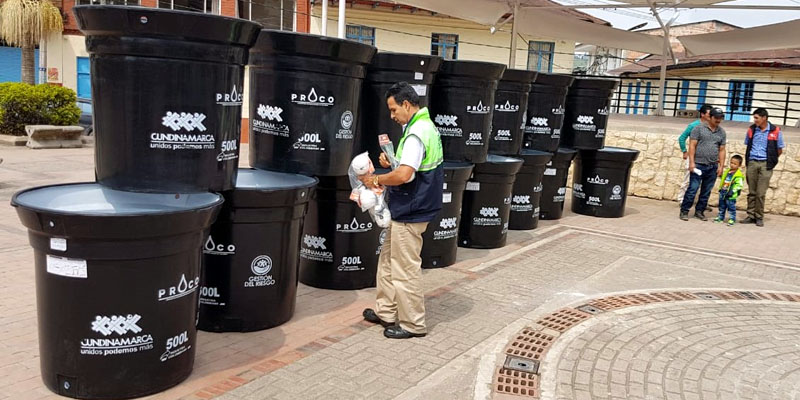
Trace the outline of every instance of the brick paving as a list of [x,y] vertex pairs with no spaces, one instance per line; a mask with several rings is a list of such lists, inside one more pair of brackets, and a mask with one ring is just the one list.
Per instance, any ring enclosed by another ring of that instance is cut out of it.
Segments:
[[[398,341],[383,339],[380,328],[361,322],[360,310],[371,305],[375,290],[327,291],[300,285],[296,316],[279,328],[245,334],[199,333],[195,370],[187,382],[149,399],[417,399],[522,398],[493,392],[493,373],[505,362],[505,347],[522,329],[559,310],[618,293],[688,290],[697,291],[747,290],[800,293],[800,247],[795,244],[800,218],[768,216],[766,229],[743,225],[732,228],[696,221],[683,222],[677,219],[677,203],[631,198],[626,218],[611,220],[567,214],[561,221],[543,221],[535,232],[510,232],[508,247],[492,250],[459,249],[459,264],[443,269],[424,271],[424,276],[430,333],[426,338]],[[800,363],[789,350],[800,347],[800,339],[787,331],[800,315],[797,306],[778,301],[756,305],[697,300],[678,304],[633,306],[581,319],[571,327],[558,333],[541,364],[541,398],[578,398],[579,382],[588,382],[588,398],[609,398],[608,392],[636,399],[625,391],[647,384],[650,370],[668,378],[679,365],[665,359],[696,354],[700,361],[730,353],[731,366],[720,372],[687,361],[682,373],[690,374],[690,381],[664,380],[652,398],[699,398],[713,391],[720,398],[775,398],[774,394],[796,394]],[[32,254],[24,231],[11,207],[0,207],[0,277],[0,399],[59,398],[45,389],[39,378]],[[0,148],[0,201],[8,202],[12,193],[22,187],[92,179],[92,149],[40,150]],[[617,346],[630,342],[645,348],[652,333],[664,328],[671,339],[685,338],[700,325],[712,327],[709,341],[696,340],[671,347],[653,360],[658,364],[639,375],[633,350]],[[567,374],[568,365],[555,364],[546,357],[573,353],[593,366],[584,374]],[[758,378],[755,384],[728,385],[729,380],[744,379],[743,371],[754,372],[745,379]],[[607,346],[620,352],[611,358],[589,346]],[[616,336],[630,335],[632,340],[617,344]],[[772,358],[777,369],[762,368]],[[697,317],[698,324],[677,323]],[[624,381],[614,369],[626,372]],[[694,379],[696,369],[705,373]]]

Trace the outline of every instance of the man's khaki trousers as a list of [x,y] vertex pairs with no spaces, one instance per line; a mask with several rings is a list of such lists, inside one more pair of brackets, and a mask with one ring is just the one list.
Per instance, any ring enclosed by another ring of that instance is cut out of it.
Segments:
[[748,200],[747,213],[748,217],[756,219],[763,219],[764,215],[765,201],[766,194],[769,187],[769,183],[772,175],[772,171],[768,170],[766,161],[758,161],[750,160],[747,165],[746,172],[746,178],[749,188],[747,199]]
[[379,258],[377,276],[376,314],[385,322],[397,322],[399,326],[409,332],[417,334],[426,333],[425,318],[424,296],[422,283],[421,264],[422,235],[425,231],[428,223],[407,223],[391,221]]

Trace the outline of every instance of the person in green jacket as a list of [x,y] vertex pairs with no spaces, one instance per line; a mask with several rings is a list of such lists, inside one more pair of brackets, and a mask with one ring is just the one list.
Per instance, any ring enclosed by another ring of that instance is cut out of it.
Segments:
[[734,226],[736,219],[736,201],[740,195],[743,184],[744,176],[740,168],[743,162],[743,158],[738,155],[733,155],[730,161],[730,167],[724,170],[720,184],[719,191],[719,213],[718,217],[714,219],[714,222],[724,222],[727,210],[729,219],[727,221],[727,226]]
[[679,204],[682,203],[685,193],[689,185],[690,172],[688,169],[688,145],[687,143],[692,130],[702,122],[707,121],[710,117],[710,112],[714,106],[705,103],[699,110],[700,115],[699,119],[691,122],[679,137],[678,142],[683,155],[684,163],[683,167],[684,175],[678,194],[677,199]]

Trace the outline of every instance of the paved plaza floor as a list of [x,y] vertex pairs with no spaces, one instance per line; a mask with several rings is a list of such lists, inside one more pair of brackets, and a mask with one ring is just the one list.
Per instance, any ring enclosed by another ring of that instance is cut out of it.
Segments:
[[[429,334],[422,339],[386,340],[380,328],[361,321],[361,310],[372,306],[375,290],[343,291],[322,290],[300,285],[295,318],[280,327],[254,333],[199,333],[195,369],[188,381],[148,399],[532,399],[800,399],[800,218],[767,216],[764,229],[747,224],[730,227],[697,220],[679,221],[677,203],[630,198],[624,219],[599,219],[567,213],[560,221],[542,221],[535,231],[509,233],[509,245],[499,250],[459,249],[459,263],[446,268],[423,271]],[[0,213],[0,400],[59,398],[44,387],[39,372],[33,256],[25,231],[8,202],[15,191],[29,186],[93,180],[93,149],[36,150],[0,147]]]

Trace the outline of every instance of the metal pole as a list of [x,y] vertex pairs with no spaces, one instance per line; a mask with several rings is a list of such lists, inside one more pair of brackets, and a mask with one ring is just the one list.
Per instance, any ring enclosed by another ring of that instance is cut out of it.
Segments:
[[284,30],[284,1],[282,0],[280,0],[280,29],[281,31]]
[[783,123],[784,127],[787,123],[788,117],[788,112],[790,100],[791,92],[791,86],[787,84],[786,97],[784,110]]
[[509,62],[508,67],[512,69],[516,68],[517,39],[517,26],[516,21],[519,8],[519,2],[515,0],[513,11],[512,29],[511,36],[510,49]]
[[43,36],[40,40],[39,47],[39,82],[37,83],[42,84],[47,83],[47,75],[46,71],[47,67],[47,37]]
[[664,41],[659,84],[659,101],[654,115],[661,116],[665,115],[663,102],[666,102],[666,79],[667,57],[668,56],[674,60],[669,38],[669,28],[675,18],[665,24],[661,18],[656,7],[654,0],[647,0],[652,13],[664,31]]
[[323,36],[327,36],[327,32],[328,12],[328,0],[323,0],[322,3],[321,27],[321,33],[319,33]]
[[659,81],[659,101],[656,110],[655,115],[660,116],[665,116],[664,107],[664,103],[666,100],[666,80],[667,58],[669,52],[667,50],[670,45],[669,42],[669,38],[665,36],[664,41],[664,50],[662,58]]
[[676,89],[675,98],[673,109],[673,115],[674,117],[677,113],[678,106],[680,93],[682,89],[681,88],[681,81],[678,81],[676,85]]
[[345,38],[345,8],[346,4],[345,0],[339,0],[338,19],[338,38],[343,39]]

